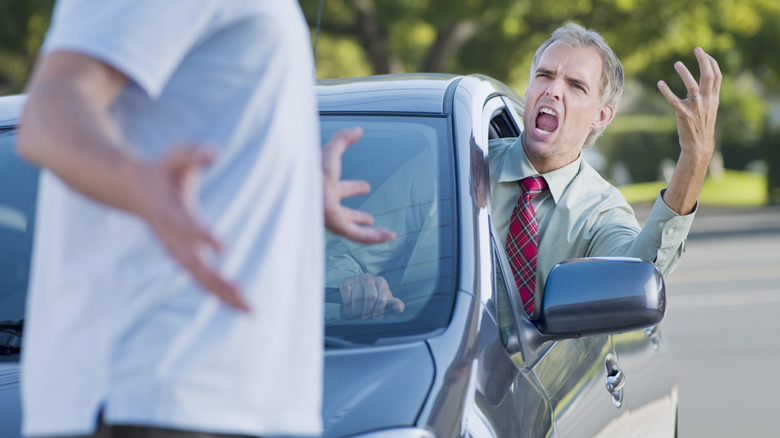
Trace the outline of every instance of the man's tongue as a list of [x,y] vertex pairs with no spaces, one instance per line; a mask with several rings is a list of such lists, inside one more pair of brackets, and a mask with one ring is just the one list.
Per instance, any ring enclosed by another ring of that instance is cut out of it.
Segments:
[[537,128],[548,132],[552,132],[556,130],[558,126],[558,118],[550,114],[544,113],[540,113],[537,117],[536,124]]

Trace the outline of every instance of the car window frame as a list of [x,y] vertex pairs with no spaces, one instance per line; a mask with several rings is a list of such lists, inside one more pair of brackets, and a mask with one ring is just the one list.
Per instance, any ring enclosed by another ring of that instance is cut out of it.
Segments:
[[[490,189],[488,187],[488,209],[491,256],[491,276],[493,313],[496,317],[504,347],[517,365],[531,367],[554,345],[555,341],[547,340],[539,331],[534,322],[529,319],[523,308],[515,282],[509,281],[511,270],[504,248],[497,240],[498,234],[493,225]],[[523,109],[522,104],[507,96],[496,96],[487,100],[483,108],[483,124],[486,128],[483,133],[483,140],[485,145],[494,138],[510,138],[519,137],[522,132],[522,115],[517,113]],[[497,133],[503,131],[511,136],[491,137],[491,133]],[[489,149],[486,153],[486,159],[489,159]],[[501,124],[507,125],[503,127],[497,126]]]

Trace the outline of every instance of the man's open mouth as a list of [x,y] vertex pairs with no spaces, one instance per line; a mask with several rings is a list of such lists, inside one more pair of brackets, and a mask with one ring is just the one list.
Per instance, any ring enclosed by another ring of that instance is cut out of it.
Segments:
[[549,108],[541,108],[536,118],[535,130],[538,135],[548,136],[558,128],[558,116],[556,112]]

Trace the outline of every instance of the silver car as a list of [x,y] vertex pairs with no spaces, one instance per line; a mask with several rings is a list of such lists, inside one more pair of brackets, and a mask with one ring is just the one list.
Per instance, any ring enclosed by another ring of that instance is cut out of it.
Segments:
[[[398,75],[321,81],[318,86],[323,139],[340,129],[361,126],[364,137],[344,154],[345,179],[366,179],[372,184],[372,193],[343,201],[348,205],[373,213],[378,225],[394,229],[399,238],[383,245],[363,246],[329,235],[326,243],[325,341],[324,437],[673,437],[676,431],[677,389],[667,348],[658,328],[666,307],[663,278],[653,266],[634,259],[586,259],[562,262],[549,274],[539,319],[531,322],[523,312],[502,245],[496,241],[491,224],[490,189],[487,162],[488,140],[520,135],[523,101],[510,88],[486,76]],[[14,126],[24,98],[0,97],[0,355],[0,437],[19,437],[20,415],[18,366],[35,210],[36,171],[13,155]],[[365,303],[341,292],[355,279],[369,279],[392,293],[403,305],[376,305],[367,312]]]

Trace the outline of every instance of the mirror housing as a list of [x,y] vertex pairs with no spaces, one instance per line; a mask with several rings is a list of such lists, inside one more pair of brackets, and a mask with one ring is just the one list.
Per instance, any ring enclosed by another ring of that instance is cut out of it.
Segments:
[[621,333],[645,328],[656,325],[664,318],[666,304],[665,289],[662,275],[654,265],[635,258],[606,258],[573,259],[559,263],[553,268],[548,276],[537,326],[541,334],[560,339],[596,335]]

